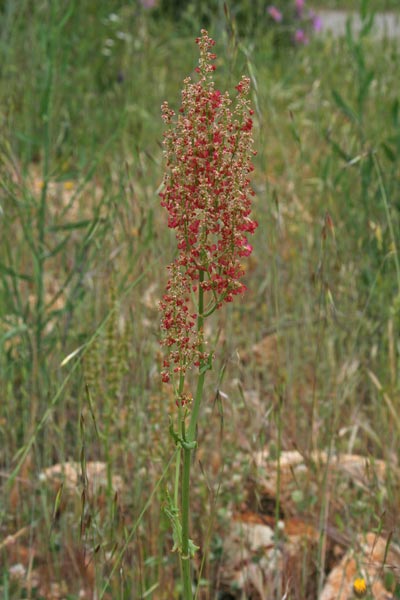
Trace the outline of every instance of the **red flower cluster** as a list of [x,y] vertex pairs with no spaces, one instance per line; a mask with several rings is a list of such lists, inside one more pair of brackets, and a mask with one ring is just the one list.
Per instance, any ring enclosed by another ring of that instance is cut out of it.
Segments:
[[163,380],[168,382],[170,370],[181,373],[191,364],[199,364],[206,356],[198,349],[202,347],[202,332],[197,329],[198,310],[190,299],[201,285],[207,301],[203,312],[207,314],[246,289],[240,280],[244,273],[240,260],[252,253],[252,247],[245,236],[254,232],[258,224],[250,218],[252,192],[249,176],[253,169],[251,159],[254,154],[252,137],[253,115],[248,97],[250,80],[244,76],[236,88],[238,94],[234,104],[228,94],[216,90],[212,77],[216,55],[210,51],[215,42],[202,30],[202,36],[196,40],[200,50],[199,64],[196,71],[200,76],[197,82],[185,78],[182,94],[182,103],[177,117],[165,101],[162,107],[163,120],[170,126],[164,137],[164,153],[167,161],[160,204],[168,210],[168,226],[175,230],[180,255],[169,268],[170,274],[167,291],[160,304],[162,313],[163,345],[169,349],[169,355],[164,364]]

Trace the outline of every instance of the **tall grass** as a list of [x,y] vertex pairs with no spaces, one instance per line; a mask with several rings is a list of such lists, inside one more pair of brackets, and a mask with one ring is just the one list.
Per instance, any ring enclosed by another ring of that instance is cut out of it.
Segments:
[[[0,546],[3,597],[50,595],[51,584],[73,599],[81,592],[112,598],[179,598],[179,589],[168,524],[163,515],[166,477],[175,448],[165,432],[175,399],[160,381],[158,302],[166,281],[166,256],[172,256],[174,244],[160,210],[157,192],[162,177],[160,104],[165,98],[176,99],[182,77],[196,64],[192,40],[201,24],[181,24],[178,36],[173,22],[157,23],[135,5],[59,2],[4,2],[1,44],[0,352],[0,450],[1,490],[0,529],[3,537],[16,534],[15,543]],[[400,432],[395,417],[399,410],[399,219],[398,186],[400,151],[399,50],[393,41],[371,42],[367,29],[357,38],[349,30],[345,40],[315,39],[310,46],[276,56],[268,35],[252,41],[226,34],[219,22],[220,87],[232,87],[242,72],[250,72],[257,111],[255,188],[258,225],[253,262],[247,272],[248,297],[213,322],[222,342],[206,392],[205,427],[199,431],[199,451],[193,468],[197,478],[197,502],[193,508],[195,540],[204,550],[199,598],[213,598],[224,556],[223,543],[234,512],[253,494],[253,455],[266,446],[278,458],[281,450],[297,448],[309,459],[313,449],[355,452],[390,462],[398,453]],[[312,557],[320,573],[313,590],[321,589],[329,560],[329,533],[333,529],[351,542],[357,533],[377,528],[394,532],[399,497],[395,472],[384,495],[367,489],[353,506],[344,506],[323,467],[315,465],[311,481],[295,498],[296,512],[319,526],[320,539]],[[46,467],[67,461],[78,462],[81,478],[75,491],[51,486],[40,475]],[[94,492],[84,477],[91,460],[106,463],[106,479]],[[41,577],[30,588],[10,575],[9,567],[19,563]],[[121,476],[123,487],[116,494],[112,479]],[[309,573],[304,573],[298,589],[307,590]],[[264,340],[261,353],[254,345]]]

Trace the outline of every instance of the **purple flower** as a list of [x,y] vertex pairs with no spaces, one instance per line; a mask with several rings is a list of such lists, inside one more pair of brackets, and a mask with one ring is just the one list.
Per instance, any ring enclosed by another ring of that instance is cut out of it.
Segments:
[[140,0],[140,2],[143,8],[148,9],[154,8],[156,5],[157,4],[157,0]]
[[315,15],[312,20],[313,28],[315,32],[317,32],[321,31],[322,27],[322,22],[321,18],[317,15]]
[[296,10],[300,13],[301,13],[303,9],[305,4],[305,0],[295,0],[295,4]]
[[275,22],[279,23],[282,21],[283,17],[282,13],[274,6],[272,5],[268,7],[267,10],[268,13]]
[[307,36],[304,31],[305,30],[299,29],[297,30],[296,30],[294,38],[296,43],[300,44],[304,44],[304,45],[308,44],[309,41]]

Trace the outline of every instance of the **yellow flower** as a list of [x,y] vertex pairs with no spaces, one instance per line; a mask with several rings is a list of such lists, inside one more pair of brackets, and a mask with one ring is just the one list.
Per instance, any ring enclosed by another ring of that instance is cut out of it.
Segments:
[[354,594],[355,594],[357,598],[361,598],[365,596],[367,591],[367,587],[365,579],[361,577],[354,579],[353,588]]

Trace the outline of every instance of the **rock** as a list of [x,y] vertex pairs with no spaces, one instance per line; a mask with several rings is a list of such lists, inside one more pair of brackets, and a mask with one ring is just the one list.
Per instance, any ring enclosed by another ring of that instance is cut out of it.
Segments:
[[400,566],[400,549],[389,543],[389,540],[372,533],[368,533],[364,536],[358,536],[356,548],[348,551],[337,565],[333,568],[328,577],[319,600],[354,600],[353,585],[356,578],[361,577],[365,580],[367,587],[367,593],[372,594],[373,600],[389,600],[394,598],[393,594],[385,589],[383,582],[383,577],[386,569],[398,570]]
[[274,528],[272,519],[249,511],[234,516],[231,530],[225,539],[224,546],[223,565],[220,573],[221,589],[231,594],[238,593],[240,598],[244,597],[261,600],[268,600],[273,597],[282,597],[284,590],[288,591],[298,584],[305,557],[305,548],[310,548],[317,542],[317,533],[312,527],[298,519],[290,519],[286,522],[279,521],[278,526]]
[[[39,479],[48,483],[57,489],[63,483],[65,491],[70,492],[81,491],[84,483],[82,476],[82,471],[81,464],[77,462],[60,463],[46,469],[40,473]],[[85,463],[85,471],[84,476],[86,479],[86,483],[89,494],[94,496],[102,489],[103,491],[107,489],[107,464],[102,462],[94,461]],[[114,492],[121,493],[124,487],[122,479],[119,475],[112,475],[112,487]]]

